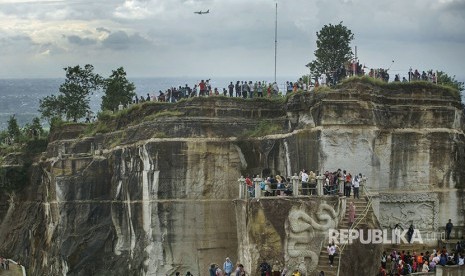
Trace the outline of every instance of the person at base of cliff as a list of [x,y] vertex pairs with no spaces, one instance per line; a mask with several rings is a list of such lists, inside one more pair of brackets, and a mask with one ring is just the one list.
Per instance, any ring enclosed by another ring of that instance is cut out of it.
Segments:
[[235,276],[244,276],[249,274],[245,271],[245,270],[243,265],[239,263],[237,263],[237,267],[235,272]]
[[223,272],[218,266],[217,264],[216,269],[216,273],[215,271],[216,274],[214,275],[219,276],[224,276]]
[[401,226],[398,224],[396,224],[394,228],[394,240],[395,244],[400,244],[400,239],[401,229],[403,230]]
[[386,269],[387,260],[387,256],[386,251],[383,251],[381,258],[381,267],[385,269]]
[[264,260],[263,260],[259,267],[260,268],[261,276],[270,276],[271,274],[271,266]]
[[180,272],[176,272],[175,275],[176,276],[180,276]]
[[193,274],[192,274],[188,271],[186,274],[186,276],[193,276]]
[[452,221],[451,223],[451,219],[449,219],[448,223],[446,225],[446,240],[449,240],[450,238],[450,234],[452,230],[453,226]]
[[408,243],[412,243],[411,242],[414,232],[414,228],[412,223],[407,231],[407,239]]
[[355,207],[354,202],[350,202],[349,209],[349,218],[348,223],[349,221],[349,227],[351,227],[355,220]]
[[428,261],[425,261],[423,264],[421,272],[429,272],[430,269],[429,268]]
[[217,265],[213,263],[213,264],[210,265],[210,267],[209,272],[210,276],[216,276],[216,271]]
[[226,257],[226,259],[223,265],[223,269],[225,276],[230,276],[233,271],[234,267],[234,266],[230,259],[228,258],[230,257]]
[[385,268],[381,267],[380,267],[379,271],[378,276],[387,276],[387,274]]
[[308,175],[306,170],[304,169],[299,173],[301,174],[302,188],[302,193],[303,195],[307,195],[308,193],[308,189],[309,185],[308,181],[309,179],[309,175]]
[[294,271],[292,275],[293,276],[301,276],[301,274],[299,270],[297,269],[295,270]]

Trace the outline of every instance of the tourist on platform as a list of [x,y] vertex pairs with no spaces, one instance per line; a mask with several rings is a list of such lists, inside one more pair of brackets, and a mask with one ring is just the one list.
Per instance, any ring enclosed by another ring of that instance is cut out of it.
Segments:
[[359,191],[360,185],[362,174],[360,173],[361,174],[357,175],[354,177],[352,185],[353,185],[354,199],[356,198],[359,199]]
[[308,184],[309,176],[304,168],[300,173],[302,184],[302,193],[303,195],[307,195],[308,194],[309,182]]
[[451,219],[449,219],[448,223],[446,225],[446,240],[449,240],[450,239],[450,235],[453,227],[453,225],[451,221]]
[[310,195],[317,195],[317,185],[316,174],[312,171],[310,171],[309,176],[309,183]]
[[230,276],[234,269],[234,265],[233,264],[229,258],[230,257],[226,257],[226,259],[223,265],[223,269],[225,276]]
[[352,178],[350,173],[347,173],[344,169],[343,173],[344,179],[344,194],[346,197],[350,197],[352,182]]
[[348,217],[349,216],[348,220],[349,224],[349,226],[350,228],[355,221],[355,207],[354,202],[350,202],[349,209]]
[[246,176],[245,180],[246,186],[247,184],[247,189],[249,193],[250,198],[251,197],[254,197],[254,192],[255,190],[254,185],[252,179],[252,177],[248,176]]

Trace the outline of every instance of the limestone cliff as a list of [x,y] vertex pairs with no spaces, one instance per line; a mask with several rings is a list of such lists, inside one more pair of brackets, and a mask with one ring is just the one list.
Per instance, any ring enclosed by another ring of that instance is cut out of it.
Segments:
[[[305,255],[305,268],[311,270],[327,227],[336,227],[341,206],[336,198],[297,199],[268,199],[260,201],[237,200],[239,192],[238,177],[246,174],[257,175],[265,171],[290,176],[304,168],[320,172],[342,168],[354,173],[362,173],[368,177],[367,188],[375,193],[375,213],[383,227],[389,227],[396,223],[414,224],[423,231],[437,231],[450,217],[456,226],[465,224],[462,217],[465,157],[463,109],[459,97],[447,89],[429,84],[378,85],[362,80],[352,80],[332,90],[323,88],[315,93],[300,93],[278,100],[258,99],[246,100],[222,97],[196,98],[174,104],[160,103],[145,103],[113,115],[102,116],[92,129],[85,125],[69,125],[53,131],[45,154],[35,160],[29,172],[29,183],[21,190],[2,195],[0,210],[0,252],[20,260],[32,275],[170,275],[177,271],[190,271],[195,275],[206,275],[210,263],[223,263],[225,257],[242,262],[253,275],[261,259],[265,258],[277,266],[294,265]],[[306,221],[317,234],[302,234],[296,220]],[[310,247],[298,245],[312,236]]]

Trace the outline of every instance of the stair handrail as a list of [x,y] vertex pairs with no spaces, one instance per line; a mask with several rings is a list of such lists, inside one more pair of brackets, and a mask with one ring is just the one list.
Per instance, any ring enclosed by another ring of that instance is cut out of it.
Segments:
[[[361,222],[363,220],[364,220],[372,206],[372,196],[366,187],[366,185],[361,185],[365,196],[366,196],[368,201],[365,208],[360,216],[357,216],[357,218],[355,222],[349,227],[349,231],[353,229],[358,226]],[[337,274],[335,275],[339,276],[340,274],[340,270],[341,264],[342,254],[345,248],[348,244],[349,243],[349,239],[340,247],[339,254],[338,267]]]

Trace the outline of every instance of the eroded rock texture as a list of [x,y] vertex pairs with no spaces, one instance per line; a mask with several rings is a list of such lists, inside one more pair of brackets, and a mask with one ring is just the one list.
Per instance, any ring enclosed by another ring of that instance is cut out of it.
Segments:
[[[210,263],[223,263],[225,257],[244,263],[249,271],[255,271],[262,257],[277,266],[292,264],[310,272],[318,262],[317,258],[327,229],[336,226],[342,210],[338,199],[267,199],[250,202],[237,199],[239,192],[238,178],[242,175],[258,175],[264,171],[290,176],[304,169],[322,172],[326,170],[346,169],[353,174],[362,173],[368,177],[367,186],[375,196],[374,211],[383,227],[392,227],[394,223],[414,224],[423,231],[435,231],[450,218],[458,225],[463,225],[464,142],[462,105],[459,98],[438,87],[416,85],[385,89],[358,80],[331,91],[291,96],[284,102],[255,99],[246,101],[219,97],[195,99],[174,105],[164,104],[145,105],[107,122],[108,131],[90,136],[83,135],[85,127],[69,126],[52,133],[47,151],[41,160],[37,159],[30,172],[30,182],[23,190],[3,195],[0,207],[0,250],[5,254],[21,261],[32,275],[170,275],[177,271],[190,271],[195,275],[206,275]],[[166,116],[154,116],[164,111]]]

